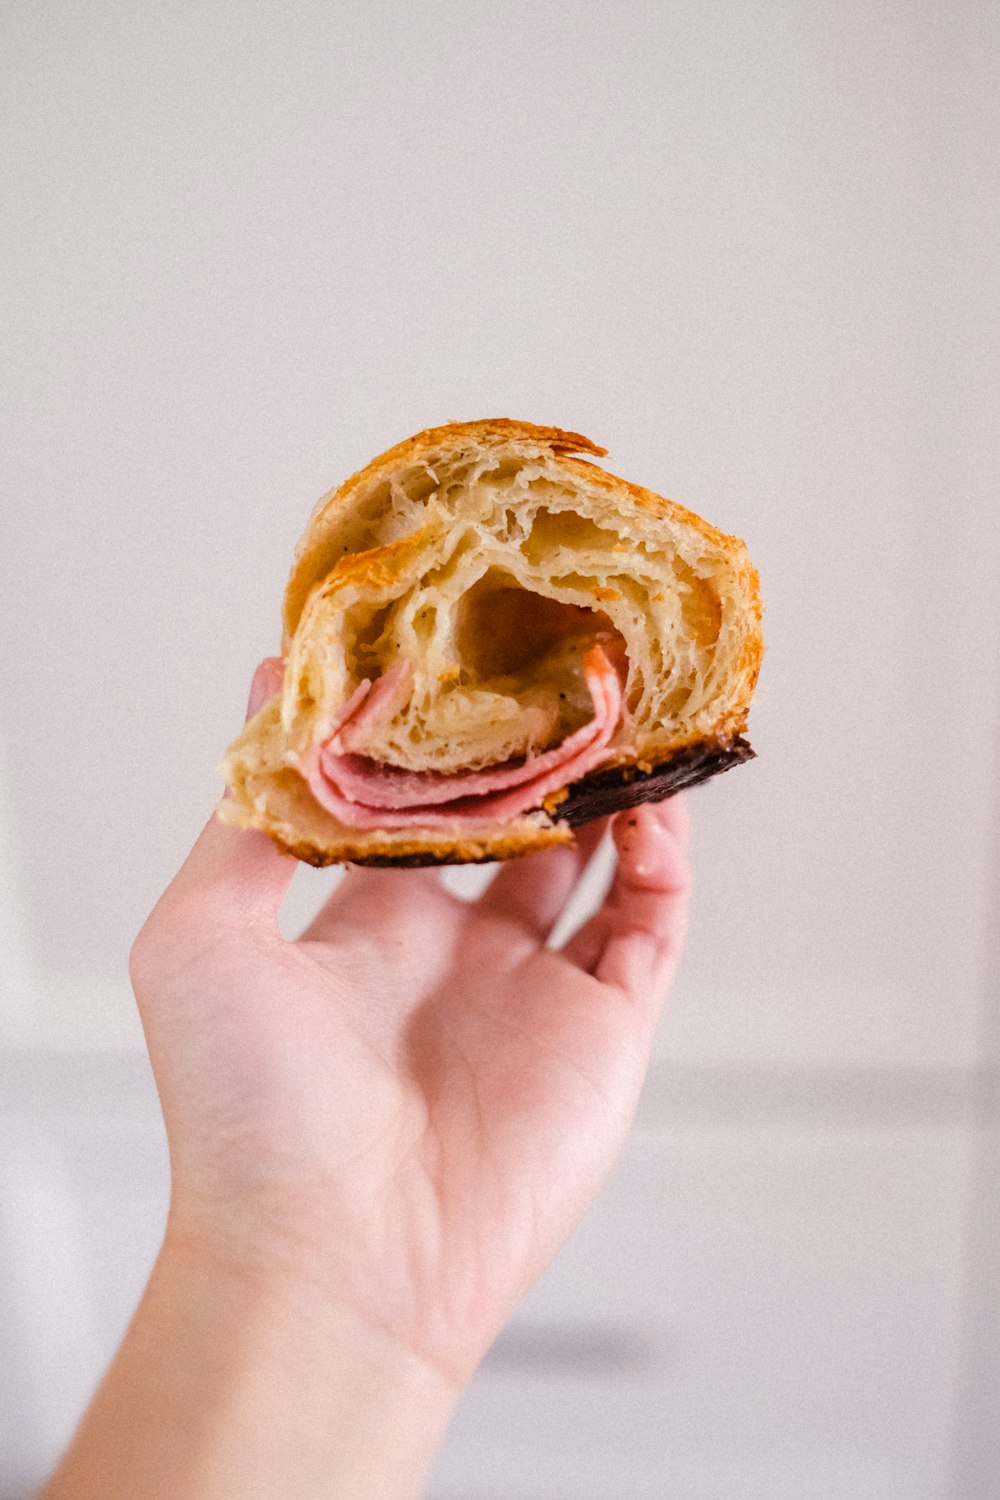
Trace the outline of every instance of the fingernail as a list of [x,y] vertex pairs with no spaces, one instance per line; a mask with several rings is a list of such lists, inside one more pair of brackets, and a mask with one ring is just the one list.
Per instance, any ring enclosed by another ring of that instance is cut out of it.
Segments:
[[672,867],[674,860],[674,837],[671,829],[662,822],[653,807],[642,807],[627,815],[617,841],[620,854],[627,863],[631,876],[639,881],[655,883]]

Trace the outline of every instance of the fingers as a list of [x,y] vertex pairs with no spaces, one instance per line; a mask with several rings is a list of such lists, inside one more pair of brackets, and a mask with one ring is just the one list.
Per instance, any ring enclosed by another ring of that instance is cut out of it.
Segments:
[[604,904],[567,945],[564,954],[571,961],[600,980],[621,989],[631,1000],[655,1013],[678,965],[685,935],[691,877],[686,854],[689,832],[688,813],[680,796],[662,803],[642,806],[615,818],[613,833],[618,852],[618,866]]
[[515,921],[534,936],[543,941],[549,936],[606,830],[609,820],[601,819],[584,825],[578,832],[574,844],[561,846],[511,861],[503,866],[479,902],[480,913]]
[[[344,924],[362,920],[385,931],[427,920],[439,920],[448,913],[461,913],[465,907],[442,886],[439,869],[375,869],[350,866],[342,883],[301,935],[302,940],[332,941],[343,931]],[[606,829],[607,819],[582,828],[575,844],[545,851],[505,863],[476,905],[480,914],[508,918],[524,928],[535,939],[543,941],[551,931]]]
[[362,924],[383,931],[397,927],[416,928],[413,941],[420,942],[419,923],[439,914],[453,904],[451,897],[441,884],[439,870],[435,868],[401,869],[348,866],[341,882],[300,936],[302,941],[332,941],[343,931],[345,924],[356,928]]

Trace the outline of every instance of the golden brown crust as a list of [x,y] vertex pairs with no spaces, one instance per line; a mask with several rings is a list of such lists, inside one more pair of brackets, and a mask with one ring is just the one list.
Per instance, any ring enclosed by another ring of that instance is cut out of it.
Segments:
[[423,430],[386,451],[359,473],[398,462],[431,450],[444,440],[450,443],[464,439],[480,443],[517,441],[532,443],[559,453],[587,452],[600,457],[606,456],[607,450],[580,433],[506,418],[494,418],[462,423],[453,423]]

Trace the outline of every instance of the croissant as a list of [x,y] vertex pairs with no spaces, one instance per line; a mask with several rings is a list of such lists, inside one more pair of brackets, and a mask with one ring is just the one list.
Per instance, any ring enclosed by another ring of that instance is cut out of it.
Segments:
[[264,830],[282,849],[316,866],[342,862],[411,865],[503,859],[572,840],[575,825],[640,802],[662,798],[754,756],[742,734],[763,654],[759,582],[744,545],[680,506],[610,474],[579,454],[602,458],[606,451],[579,434],[499,418],[426,430],[388,451],[318,502],[298,545],[284,598],[282,657],[270,662],[274,692],[229,748],[222,768],[230,791],[221,814],[231,824]]

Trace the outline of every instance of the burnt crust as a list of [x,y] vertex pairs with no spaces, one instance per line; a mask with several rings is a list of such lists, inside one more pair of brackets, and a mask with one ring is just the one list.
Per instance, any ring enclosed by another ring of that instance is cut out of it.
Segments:
[[756,753],[744,738],[737,736],[731,740],[703,742],[684,748],[648,771],[629,765],[596,772],[571,785],[557,809],[558,818],[573,827],[648,802],[663,800],[688,787],[692,786],[754,758]]
[[411,869],[460,864],[467,865],[499,862],[505,857],[497,852],[470,855],[459,858],[452,856],[427,852],[401,856],[376,855],[351,858],[347,863],[351,866],[371,868],[386,868]]

